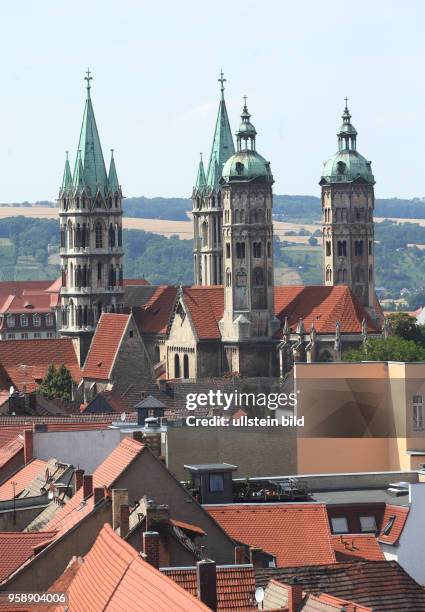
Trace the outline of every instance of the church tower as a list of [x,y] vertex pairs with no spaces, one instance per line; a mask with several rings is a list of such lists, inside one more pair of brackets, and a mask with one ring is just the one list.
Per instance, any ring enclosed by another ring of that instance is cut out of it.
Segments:
[[251,122],[245,99],[240,125],[237,135],[237,151],[224,165],[221,186],[224,216],[223,221],[224,271],[225,280],[224,297],[224,314],[220,324],[223,346],[224,371],[237,372],[244,376],[269,376],[273,374],[274,366],[275,343],[273,336],[279,325],[274,313],[273,262],[272,188],[273,178],[269,163],[256,150],[256,130]]
[[220,180],[224,164],[234,152],[234,146],[224,96],[224,84],[226,80],[221,72],[219,80],[221,87],[221,94],[212,147],[206,175],[201,157],[195,186],[192,194],[194,230],[194,284],[199,285],[222,285],[223,279],[222,217],[223,213]]
[[99,318],[102,312],[122,312],[123,304],[122,192],[118,181],[113,152],[111,156],[109,173],[107,174],[90,95],[92,77],[87,70],[87,95],[73,175],[67,155],[62,185],[59,194],[59,208],[61,244],[60,250],[62,279],[60,317],[60,335],[72,337],[75,341],[81,364],[83,363]]
[[346,101],[346,105],[342,116],[343,122],[338,134],[338,151],[325,163],[320,182],[322,189],[323,256],[324,260],[324,284],[328,286],[341,285],[349,285],[353,291],[372,316],[376,316],[374,309],[375,292],[374,287],[374,228],[373,221],[374,199],[374,186],[375,182],[371,167],[371,163],[358,153],[356,144],[357,132],[351,122],[351,117]]

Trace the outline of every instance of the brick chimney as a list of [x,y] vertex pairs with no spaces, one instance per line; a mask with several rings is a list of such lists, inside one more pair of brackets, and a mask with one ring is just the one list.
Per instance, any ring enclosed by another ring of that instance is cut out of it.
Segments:
[[216,565],[215,561],[209,559],[205,559],[197,562],[197,569],[196,573],[197,579],[197,598],[213,611],[217,611],[217,586]]
[[93,476],[88,474],[84,474],[83,477],[83,499],[85,500],[90,496],[92,495],[93,491]]
[[120,525],[121,512],[120,509],[122,505],[128,505],[129,501],[128,490],[126,489],[112,489],[112,527],[115,531]]
[[93,489],[94,505],[95,505],[105,498],[105,488],[103,487],[94,487]]
[[145,559],[149,563],[154,567],[158,569],[159,567],[159,533],[152,531],[145,531],[143,534],[143,551]]
[[129,519],[130,509],[129,504],[122,504],[120,507],[120,533],[121,537],[122,537],[126,536],[129,531]]
[[25,429],[27,430],[24,430],[24,461],[25,465],[29,463],[33,458],[33,431],[29,429]]
[[289,582],[287,586],[288,588],[288,611],[291,612],[298,612],[298,611],[303,600],[303,585],[299,583],[298,578],[294,576]]
[[74,494],[81,488],[83,484],[83,480],[84,470],[82,469],[76,469],[74,472]]

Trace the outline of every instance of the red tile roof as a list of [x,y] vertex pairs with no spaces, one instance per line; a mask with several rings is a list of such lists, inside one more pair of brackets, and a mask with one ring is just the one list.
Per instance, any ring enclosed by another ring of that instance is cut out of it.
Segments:
[[332,535],[332,541],[337,561],[349,561],[355,559],[355,558],[363,560],[384,560],[385,558],[383,553],[375,536],[371,534],[352,534],[348,535]]
[[1,552],[0,559],[0,583],[2,582],[28,560],[34,556],[34,548],[40,546],[40,544],[50,541],[54,538],[56,532],[0,532],[0,548]]
[[[409,508],[405,507],[387,504],[383,518],[381,531],[378,537],[378,541],[388,544],[393,545],[397,544],[402,532],[409,513]],[[384,530],[390,520],[393,521],[392,527],[387,535],[384,534]],[[394,520],[391,518],[394,517]]]
[[4,466],[19,453],[23,452],[23,446],[24,448],[23,439],[21,436],[16,436],[15,438],[0,448],[0,469]]
[[84,378],[91,378],[104,380],[109,379],[114,362],[131,315],[127,314],[106,313],[102,313],[99,321],[84,365],[83,372]]
[[35,459],[24,466],[8,480],[0,486],[0,500],[8,500],[13,499],[14,489],[12,482],[15,482],[15,495],[18,496],[34,479],[38,475],[45,469],[47,462],[39,459]]
[[[244,611],[250,611],[259,610],[254,598],[255,590],[255,578],[254,571],[252,566],[217,566],[217,595],[218,603],[217,610],[225,612]],[[191,568],[162,568],[161,571],[169,577],[173,579],[176,583],[194,596],[196,596],[197,590],[196,567]]]
[[[201,611],[206,612],[210,609],[179,586],[172,580],[143,560],[139,553],[117,535],[108,524],[105,524],[92,547],[68,588],[69,599],[68,612],[80,612],[87,609],[87,603],[90,602],[90,610],[108,610],[108,612],[121,612],[126,611],[139,612],[151,610],[157,612],[190,612]],[[62,611],[63,606],[56,609]]]
[[236,541],[259,548],[276,557],[278,567],[304,565],[316,565],[336,562],[325,504],[307,503],[279,503],[275,504],[246,504],[206,505],[205,508],[228,534]]
[[124,287],[129,286],[143,286],[151,284],[145,279],[141,279],[139,278],[137,279],[124,279],[123,282]]
[[[325,334],[335,334],[336,321],[340,322],[341,333],[361,333],[363,319],[367,321],[368,332],[379,332],[377,327],[348,286],[327,287],[323,286],[276,286],[274,290],[275,302],[275,314],[283,326],[286,317],[293,332],[301,318],[308,332],[313,322],[318,333]],[[187,308],[199,339],[204,340],[220,339],[219,322],[223,317],[224,303],[224,289],[220,286],[196,286],[183,288],[184,302]]]
[[168,327],[178,291],[177,287],[171,286],[158,286],[155,290],[144,306],[140,307],[135,307],[133,311],[135,320],[140,332],[145,333],[158,333],[162,334],[166,333]]
[[0,342],[0,362],[15,388],[21,391],[25,386],[28,391],[36,390],[37,385],[36,380],[43,379],[49,366],[53,363],[57,368],[64,364],[69,369],[74,380],[79,383],[81,379],[81,372],[71,338],[53,339],[9,340]]
[[[135,440],[128,438],[124,438],[120,443],[97,468],[93,474],[93,487],[105,487],[110,488],[119,477],[140,454],[143,450],[144,446]],[[55,515],[47,525],[46,529],[62,530],[62,533],[75,524],[84,516],[91,512],[93,508],[93,496],[84,502],[82,489],[80,489]]]

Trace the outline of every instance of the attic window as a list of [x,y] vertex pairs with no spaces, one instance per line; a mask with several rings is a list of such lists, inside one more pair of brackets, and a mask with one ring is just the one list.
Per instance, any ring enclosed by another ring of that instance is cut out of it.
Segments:
[[376,532],[377,528],[376,521],[375,517],[373,515],[369,516],[360,516],[360,519],[361,531],[365,533],[372,533]]
[[132,338],[133,338],[134,334],[133,330],[130,330],[129,333],[129,337]]
[[335,517],[331,518],[332,530],[333,534],[344,533],[348,533],[348,523],[347,519],[344,515],[343,517]]
[[236,165],[236,171],[238,175],[241,175],[243,172],[244,168],[244,164],[240,162],[237,162]]
[[344,162],[340,161],[337,164],[337,169],[339,174],[344,174],[346,169],[346,164]]
[[388,536],[390,533],[394,524],[396,516],[395,515],[391,515],[389,518],[389,519],[382,532],[382,534]]

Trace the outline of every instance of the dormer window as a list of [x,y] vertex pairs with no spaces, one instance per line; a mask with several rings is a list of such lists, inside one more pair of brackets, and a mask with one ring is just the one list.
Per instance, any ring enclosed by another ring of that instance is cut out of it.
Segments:
[[50,326],[49,327],[53,326],[54,321],[53,320],[53,315],[51,314],[47,314],[46,317],[46,326]]
[[41,318],[39,314],[34,314],[33,317],[33,323],[34,327],[40,327],[41,323]]
[[21,315],[20,320],[21,326],[23,327],[27,327],[28,325],[28,316],[26,315]]
[[12,315],[8,315],[7,318],[7,326],[10,327],[15,327],[15,317]]

